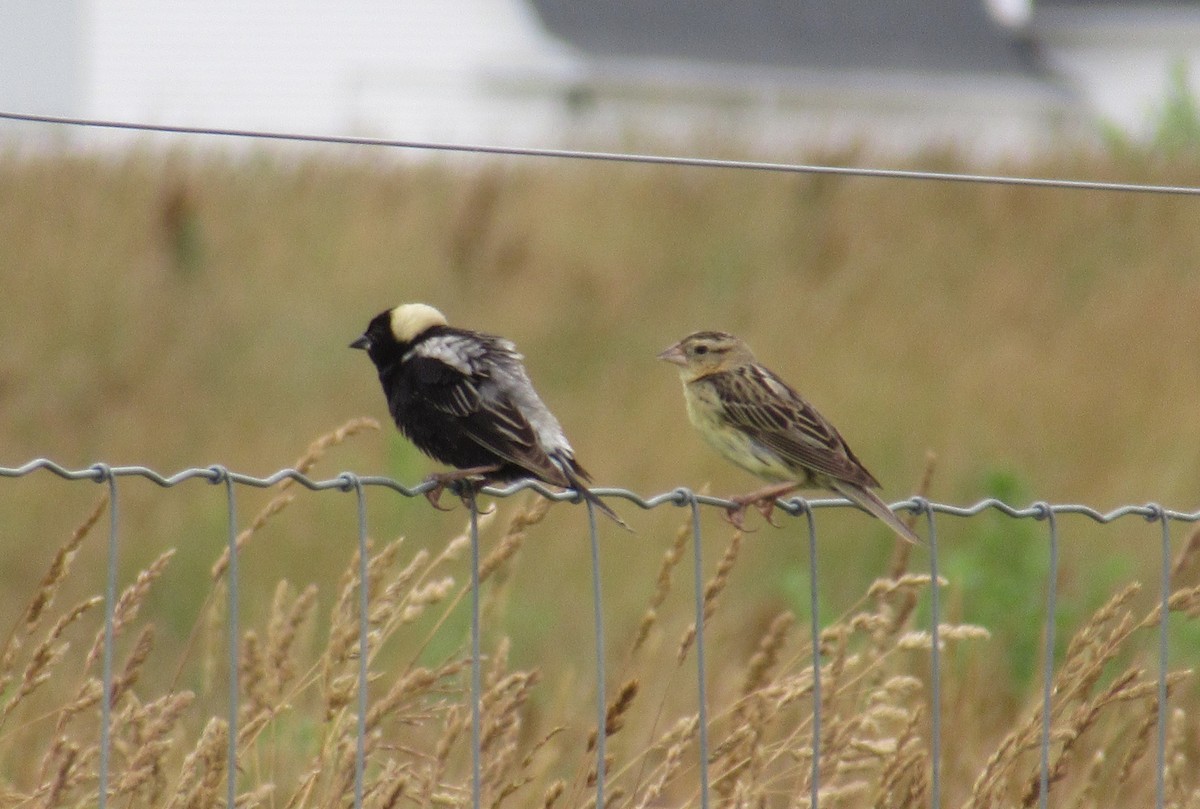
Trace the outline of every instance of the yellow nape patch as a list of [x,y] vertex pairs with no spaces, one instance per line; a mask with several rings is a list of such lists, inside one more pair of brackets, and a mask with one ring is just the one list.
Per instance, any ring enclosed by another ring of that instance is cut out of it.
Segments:
[[421,303],[412,303],[398,306],[391,310],[390,324],[393,335],[400,343],[408,343],[428,329],[438,325],[447,325],[447,321],[444,315],[434,307]]

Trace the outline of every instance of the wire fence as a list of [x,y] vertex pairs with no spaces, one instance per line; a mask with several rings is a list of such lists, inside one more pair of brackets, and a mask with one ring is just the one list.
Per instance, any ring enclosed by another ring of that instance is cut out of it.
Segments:
[[[268,488],[289,480],[312,491],[336,491],[355,495],[358,550],[358,619],[357,724],[354,775],[354,807],[363,807],[366,758],[366,723],[371,704],[369,690],[368,513],[365,496],[366,488],[387,489],[404,498],[420,498],[433,487],[432,481],[409,487],[387,477],[346,473],[318,480],[290,467],[261,478],[217,466],[189,468],[168,476],[144,466],[111,466],[103,463],[72,470],[44,458],[15,467],[0,467],[0,478],[18,478],[44,471],[70,481],[92,482],[106,487],[109,499],[109,530],[106,567],[98,805],[103,809],[109,803],[112,718],[114,626],[122,529],[118,480],[137,477],[167,488],[195,480],[223,487],[226,503],[226,539],[228,547],[227,670],[229,696],[226,800],[229,807],[237,805],[240,638],[237,490],[241,487]],[[1051,782],[1051,704],[1054,696],[1055,632],[1058,592],[1059,516],[1076,514],[1105,525],[1125,518],[1140,518],[1160,526],[1158,609],[1155,760],[1155,809],[1165,807],[1165,785],[1169,643],[1167,617],[1171,608],[1171,525],[1200,522],[1200,512],[1175,511],[1157,504],[1127,505],[1104,513],[1084,505],[1037,502],[1021,508],[991,498],[966,506],[956,506],[914,497],[891,506],[923,518],[931,582],[938,583],[938,517],[973,517],[991,509],[1017,520],[1035,520],[1045,525],[1049,565],[1046,582],[1038,806],[1047,807]],[[626,501],[646,511],[670,506],[691,510],[699,762],[698,776],[699,806],[708,808],[712,794],[708,765],[712,754],[709,740],[701,509],[724,511],[733,502],[681,488],[647,497],[623,488],[596,488],[599,497]],[[812,751],[809,806],[821,806],[822,685],[821,632],[818,592],[818,509],[854,507],[847,500],[790,498],[776,503],[782,512],[802,520],[807,536],[812,650]],[[481,806],[481,700],[479,507],[469,492],[471,561],[470,683],[472,806]],[[605,726],[607,706],[603,600],[596,512],[585,500],[592,569],[597,724],[595,806],[606,806]],[[943,612],[936,584],[930,588],[930,717],[929,806],[942,807],[943,671],[940,652]],[[528,480],[505,488],[484,487],[482,494],[503,499],[529,489],[550,500],[580,502],[573,491],[554,491]]]
[[[354,493],[357,507],[359,581],[358,668],[354,806],[363,806],[366,724],[370,704],[368,675],[369,615],[366,488],[378,487],[406,498],[420,497],[432,488],[431,482],[409,487],[387,477],[346,474],[315,480],[295,469],[282,469],[264,478],[243,474],[218,466],[190,468],[168,476],[143,466],[112,466],[102,463],[74,470],[41,458],[18,467],[0,468],[0,477],[22,477],[44,470],[67,480],[87,481],[106,486],[110,501],[105,597],[98,804],[103,809],[109,800],[112,715],[114,626],[121,531],[119,479],[142,478],[167,488],[195,479],[223,487],[227,504],[228,578],[227,666],[229,686],[226,802],[233,808],[237,795],[238,687],[239,665],[238,487],[270,488],[288,479],[310,490]],[[914,497],[892,507],[924,518],[930,578],[930,718],[929,805],[942,807],[942,670],[940,630],[943,610],[939,597],[938,517],[974,517],[991,509],[1016,520],[1034,520],[1045,525],[1049,568],[1046,579],[1038,806],[1047,807],[1051,782],[1052,711],[1055,663],[1055,618],[1058,607],[1059,516],[1077,515],[1105,525],[1124,518],[1141,518],[1160,526],[1159,622],[1157,640],[1157,709],[1155,741],[1155,808],[1165,807],[1165,789],[1169,644],[1167,619],[1171,595],[1171,525],[1200,522],[1200,512],[1173,511],[1157,504],[1127,505],[1104,513],[1085,505],[1038,502],[1021,508],[991,498],[960,507]],[[1198,187],[1034,177],[765,162],[666,155],[441,143],[205,127],[178,126],[0,111],[0,120],[62,126],[301,143],[734,170],[818,174],[884,179],[1008,185],[1140,194],[1200,196]],[[597,496],[628,501],[645,510],[671,506],[691,510],[699,760],[699,803],[706,809],[710,802],[708,715],[701,510],[726,510],[731,502],[683,488],[646,497],[622,488],[596,488]],[[780,511],[802,520],[807,534],[813,686],[812,747],[809,805],[815,809],[821,802],[822,685],[821,624],[818,603],[818,531],[815,510],[852,507],[846,500],[792,498],[778,502]],[[606,807],[605,727],[606,713],[605,629],[597,520],[592,504],[586,503],[591,556],[597,691],[595,807]],[[471,583],[471,689],[472,805],[481,806],[481,702],[479,509],[470,500]],[[487,496],[505,498],[528,489],[554,501],[576,500],[575,493],[552,491],[533,481],[508,487],[483,489]]]

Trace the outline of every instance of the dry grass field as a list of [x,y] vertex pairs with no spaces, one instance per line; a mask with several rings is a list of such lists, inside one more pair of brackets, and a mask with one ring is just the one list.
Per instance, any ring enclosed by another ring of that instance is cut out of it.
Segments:
[[[676,375],[653,355],[692,329],[736,331],[840,427],[893,500],[920,492],[937,501],[1082,502],[1102,509],[1150,501],[1195,510],[1200,469],[1200,211],[1194,198],[566,163],[404,164],[378,153],[197,155],[136,152],[117,158],[0,159],[0,259],[5,350],[0,356],[0,465],[46,456],[67,465],[144,464],[164,472],[216,463],[257,475],[297,463],[321,478],[349,469],[414,482],[434,468],[393,433],[382,400],[370,363],[346,347],[375,312],[406,299],[433,302],[454,322],[511,336],[596,481],[650,494],[686,485],[725,495],[757,484],[707,451],[686,425]],[[291,488],[237,491],[243,613],[238,805],[280,807],[346,806],[351,791],[356,628],[354,495]],[[119,806],[209,806],[225,795],[225,489],[195,480],[170,489],[126,478],[120,482],[121,570],[112,785]],[[41,475],[0,482],[4,599],[0,600],[0,806],[94,806],[98,760],[98,650],[106,527],[104,487]],[[583,508],[519,495],[484,518],[485,806],[587,806],[594,694],[587,534]],[[857,511],[818,511],[823,669],[822,806],[923,806],[929,798],[928,552],[896,550],[888,531]],[[367,806],[461,806],[468,798],[465,515],[370,489],[372,639]],[[1046,524],[993,514],[938,520],[944,613],[945,806],[1035,806],[1046,566]],[[1152,796],[1158,526],[1133,517],[1105,527],[1062,516],[1051,806],[1148,806]],[[704,511],[714,805],[805,806],[811,757],[811,654],[804,520],[742,535]],[[636,536],[600,526],[608,635],[610,805],[621,807],[691,806],[698,800],[688,511],[666,506],[647,513],[616,500]],[[1200,539],[1175,525],[1168,806],[1200,806],[1196,615],[1200,610]],[[1200,185],[1200,165],[1127,156],[1000,167],[1018,173]],[[931,156],[921,166],[954,170],[954,160]]]

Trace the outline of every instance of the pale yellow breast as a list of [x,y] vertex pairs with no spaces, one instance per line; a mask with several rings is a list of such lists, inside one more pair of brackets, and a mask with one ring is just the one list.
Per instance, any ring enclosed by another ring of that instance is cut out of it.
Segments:
[[754,441],[744,433],[730,426],[723,417],[719,399],[712,385],[701,380],[684,383],[684,393],[689,420],[706,442],[723,457],[746,470],[769,481],[778,482],[797,480],[802,476],[782,462],[776,454]]

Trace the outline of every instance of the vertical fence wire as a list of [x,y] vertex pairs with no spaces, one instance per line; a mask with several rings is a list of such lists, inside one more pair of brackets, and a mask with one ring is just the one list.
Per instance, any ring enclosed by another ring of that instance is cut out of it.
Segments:
[[480,548],[477,501],[474,486],[466,485],[464,490],[470,516],[471,574],[471,609],[470,632],[471,660],[470,683],[471,715],[471,757],[472,803],[473,809],[480,809],[482,801],[481,701],[482,697],[480,635]]
[[812,756],[810,780],[810,801],[812,809],[818,809],[820,788],[820,758],[822,727],[822,706],[821,657],[816,536],[815,517],[805,502],[803,506],[807,524],[810,579],[810,627],[812,642],[813,711],[812,728]]
[[212,467],[213,483],[224,483],[227,511],[227,542],[229,557],[227,573],[228,686],[229,690],[228,721],[226,799],[228,809],[234,809],[236,804],[239,694],[239,622],[239,572],[237,540],[237,516],[234,483],[228,471],[222,467]]
[[109,532],[107,552],[103,641],[101,719],[100,736],[98,809],[106,809],[108,796],[111,744],[111,727],[115,612],[118,570],[118,533],[119,523],[116,479],[107,465],[98,463],[94,468],[99,482],[107,483],[109,504]]
[[[410,498],[422,494],[426,489],[405,487],[384,477],[358,478],[347,473],[335,480],[315,481],[290,468],[262,478],[233,473],[223,467],[192,468],[167,477],[145,467],[111,467],[101,463],[74,472],[42,458],[19,467],[0,467],[0,477],[20,477],[45,468],[68,480],[89,480],[107,485],[109,514],[101,679],[98,807],[107,807],[112,774],[114,673],[120,510],[117,476],[140,476],[167,488],[194,477],[224,486],[227,504],[229,645],[229,728],[227,802],[236,804],[239,679],[239,576],[235,485],[249,485],[267,488],[289,478],[312,490],[355,490],[358,508],[360,599],[359,687],[355,803],[360,808],[365,797],[366,718],[368,705],[369,601],[365,484],[387,486]],[[1169,613],[1171,604],[1171,521],[1200,522],[1200,512],[1169,511],[1157,504],[1121,506],[1104,514],[1085,505],[1037,503],[1021,509],[990,498],[961,508],[914,498],[907,507],[927,516],[931,604],[931,674],[930,803],[939,809],[942,801],[941,612],[936,513],[970,517],[992,507],[1014,518],[1046,520],[1050,554],[1046,600],[1045,654],[1042,678],[1042,724],[1040,739],[1039,805],[1048,806],[1056,632],[1057,588],[1060,543],[1057,514],[1081,514],[1103,524],[1134,514],[1160,525],[1160,560],[1155,807],[1165,806],[1168,728]],[[651,509],[669,503],[691,506],[696,634],[700,807],[706,809],[710,801],[705,622],[701,505],[728,508],[730,502],[680,489],[646,498],[626,490],[612,489],[604,493],[621,495]],[[472,806],[482,805],[482,686],[480,636],[480,538],[475,491],[464,493],[470,514],[471,566],[471,642]],[[819,597],[815,521],[812,508],[844,503],[823,500],[791,504],[790,514],[805,510],[809,533],[810,597],[814,684],[812,806],[816,809],[820,793],[821,697]],[[604,635],[599,540],[594,510],[588,507],[596,630],[597,806],[606,801]],[[504,497],[537,484],[521,484],[490,492]],[[537,489],[551,499],[569,499],[570,495]]]
[[585,500],[588,517],[592,575],[595,658],[597,728],[596,745],[596,809],[605,809],[607,710],[605,665],[605,649],[601,573],[597,521],[594,507],[591,501]]
[[705,612],[705,588],[703,576],[702,543],[699,502],[695,494],[688,490],[693,536],[693,565],[695,608],[695,640],[697,676],[698,728],[700,803],[701,809],[709,809],[709,752],[705,642],[704,638]]
[[1156,796],[1156,809],[1163,809],[1165,802],[1166,743],[1168,717],[1167,705],[1168,691],[1168,624],[1171,583],[1171,538],[1170,525],[1165,510],[1156,504],[1152,504],[1147,507],[1154,511],[1161,527],[1160,614],[1158,645],[1157,719],[1155,792]]
[[934,511],[928,502],[920,499],[920,506],[927,516],[929,549],[931,632],[931,731],[930,754],[931,777],[930,802],[932,809],[941,809],[941,756],[942,726],[940,628],[941,615],[940,602],[940,583],[937,553],[937,532]]
[[1042,717],[1039,774],[1039,809],[1048,809],[1049,789],[1052,701],[1054,674],[1056,634],[1058,559],[1058,533],[1055,515],[1047,503],[1035,503],[1034,508],[1040,508],[1047,525],[1049,548],[1049,562],[1047,576],[1046,614],[1042,692]]
[[359,569],[359,645],[357,713],[354,789],[354,809],[362,809],[364,796],[366,729],[368,706],[369,621],[369,574],[366,507],[364,490],[357,476],[343,475],[348,478],[356,496]]

